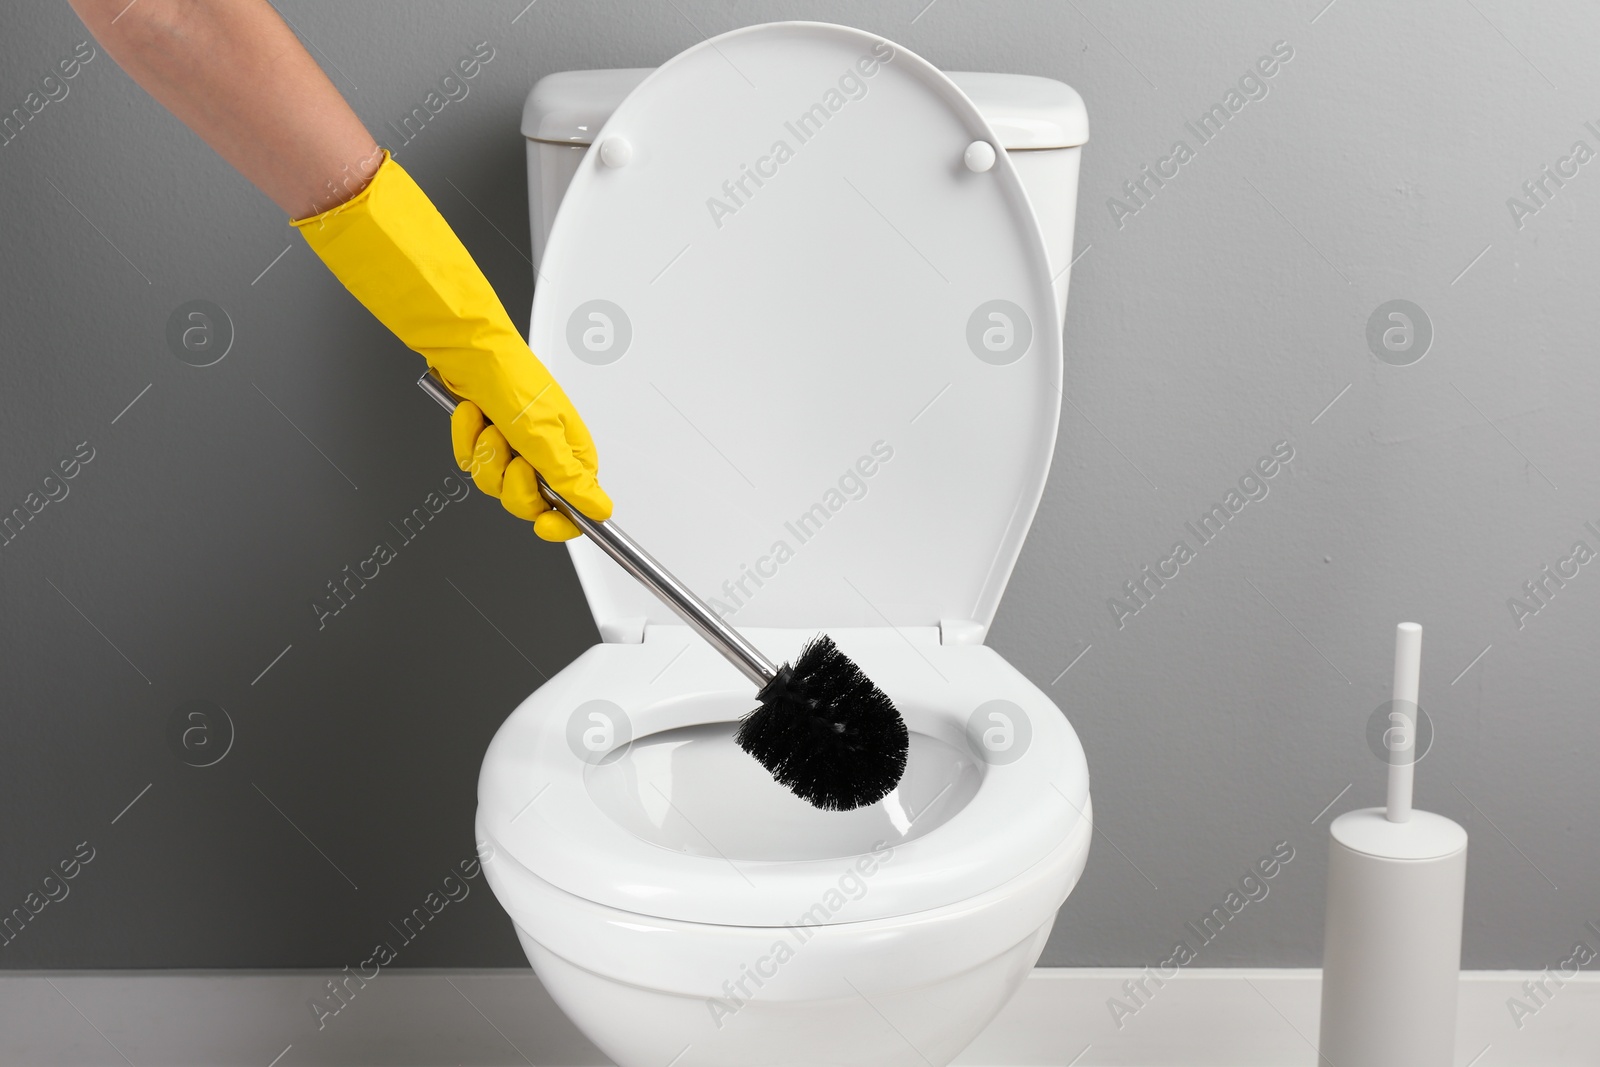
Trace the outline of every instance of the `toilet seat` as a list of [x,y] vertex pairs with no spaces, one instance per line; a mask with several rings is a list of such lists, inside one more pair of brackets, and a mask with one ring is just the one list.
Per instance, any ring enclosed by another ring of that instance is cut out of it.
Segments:
[[[751,704],[748,682],[686,627],[651,627],[643,644],[595,646],[534,694],[501,727],[486,757],[479,785],[478,829],[500,862],[511,861],[567,894],[631,914],[703,924],[761,927],[792,927],[809,914],[827,924],[861,922],[926,912],[980,896],[1023,875],[1071,838],[1088,852],[1088,774],[1081,746],[1050,699],[989,648],[938,644],[936,631],[869,629],[831,631],[842,648],[897,701],[912,732],[965,747],[967,718],[989,700],[1008,700],[1025,715],[1030,739],[1014,762],[980,766],[981,779],[969,801],[929,832],[889,846],[891,854],[860,880],[866,888],[845,907],[814,911],[861,857],[856,854],[789,860],[731,858],[714,840],[700,855],[674,851],[637,836],[600,807],[591,788],[597,768],[576,757],[567,740],[573,713],[592,700],[610,700],[631,719],[631,736],[642,738],[686,726],[734,718]],[[812,631],[754,629],[745,633],[776,662],[792,658]],[[752,803],[751,796],[730,785],[726,804]],[[808,811],[821,821],[851,814]]]
[[[765,996],[830,998],[840,994],[839,973],[881,989],[914,975],[917,981],[933,983],[978,967],[999,946],[1014,946],[1045,927],[1082,874],[1093,829],[1087,818],[1033,867],[1018,878],[977,896],[928,910],[878,919],[811,927],[792,927],[786,933],[803,938],[810,974],[794,975],[784,987],[764,989]],[[616,910],[556,889],[502,854],[483,863],[498,896],[522,937],[586,970],[687,997],[725,996],[721,984],[733,973],[771,950],[775,930],[770,927],[691,923]]]
[[[693,47],[653,71],[609,116],[564,194],[539,269],[529,339],[593,432],[618,523],[738,627],[926,627],[963,622],[977,641],[988,627],[1044,488],[1061,408],[1061,328],[1039,221],[999,137],[955,82],[921,58],[858,29],[801,21],[746,27]],[[677,624],[675,616],[584,539],[568,543],[597,624],[606,641],[637,641],[647,626]]]

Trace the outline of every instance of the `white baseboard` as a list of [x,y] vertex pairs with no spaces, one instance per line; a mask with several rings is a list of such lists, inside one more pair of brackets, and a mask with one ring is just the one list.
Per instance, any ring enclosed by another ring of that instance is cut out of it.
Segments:
[[[307,1002],[330,976],[330,972],[0,972],[0,1064],[22,1067],[318,1067],[470,1065],[474,1067],[600,1067],[608,1062],[564,1019],[529,970],[386,970],[319,1029]],[[1119,1027],[1107,1003],[1113,996],[1134,1007],[1122,986],[1142,973],[1129,969],[1049,969],[1038,969],[989,1030],[956,1063],[973,1067],[1314,1067],[1319,991],[1318,970],[1190,969],[1157,990]],[[1568,982],[1538,1005],[1524,995],[1522,983],[1544,977],[1533,972],[1470,972],[1463,975],[1456,1067],[1591,1067],[1600,1061],[1600,976],[1584,974]],[[1538,1010],[1516,1022],[1506,1002],[1515,996]]]
[[[992,1026],[955,1062],[964,1067],[1033,1067],[1039,1065],[1090,1067],[1315,1067],[1320,1001],[1319,969],[1186,969],[1160,989],[1147,982],[1152,993],[1141,1008],[1123,989],[1143,973],[1125,969],[1038,968]],[[1600,1062],[1600,975],[1580,974],[1559,990],[1538,972],[1482,971],[1462,974],[1455,1061],[1458,1067],[1592,1067]],[[1544,979],[1554,993],[1535,1015],[1523,1015],[1520,1030],[1505,1002],[1512,997],[1524,999],[1523,982]],[[1120,1029],[1108,1003],[1114,997],[1138,1012],[1122,1016]]]

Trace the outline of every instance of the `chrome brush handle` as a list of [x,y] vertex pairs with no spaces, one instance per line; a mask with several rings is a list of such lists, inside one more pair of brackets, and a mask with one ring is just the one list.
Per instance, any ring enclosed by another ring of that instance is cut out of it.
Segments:
[[[536,471],[535,476],[540,493],[552,508],[567,518],[587,537],[626,571],[653,593],[726,658],[761,690],[777,676],[777,669],[751,643],[725,622],[613,522],[591,520],[555,492]],[[418,386],[447,411],[453,413],[461,400],[429,371],[418,380]]]

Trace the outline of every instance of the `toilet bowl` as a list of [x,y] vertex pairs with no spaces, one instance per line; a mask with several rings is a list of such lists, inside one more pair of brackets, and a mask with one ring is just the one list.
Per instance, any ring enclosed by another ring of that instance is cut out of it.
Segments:
[[[783,23],[737,30],[694,47],[656,70],[557,75],[536,87],[523,123],[541,163],[529,170],[540,264],[529,343],[553,368],[598,441],[617,520],[777,663],[823,630],[897,703],[911,734],[906,776],[882,802],[846,813],[815,810],[772,781],[733,741],[733,727],[754,702],[748,681],[589,544],[568,544],[603,641],[549,680],[507,719],[484,757],[476,825],[487,877],[544,985],[575,1023],[621,1067],[947,1064],[996,1015],[1035,962],[1087,858],[1092,822],[1087,766],[1075,733],[1049,697],[983,642],[1044,486],[1061,405],[1061,204],[1040,211],[1013,155],[1068,150],[1067,251],[1078,147],[1087,135],[1080,100],[1058,82],[971,75],[976,97],[918,57],[869,33],[818,23]],[[1034,190],[1060,198],[1059,181]]]
[[[489,879],[543,983],[570,1018],[622,1067],[669,1062],[687,1047],[681,1065],[946,1063],[988,1023],[1032,967],[1086,859],[1091,831],[1087,767],[1065,720],[1045,695],[985,646],[939,645],[935,631],[832,629],[841,647],[897,701],[912,735],[907,772],[899,787],[878,805],[848,813],[820,812],[778,786],[731,741],[732,724],[749,706],[748,683],[686,627],[652,627],[642,643],[596,645],[528,700],[497,734],[484,764],[477,822]],[[973,751],[967,726],[973,709],[997,701],[1019,710],[1032,737],[1017,760],[991,764]],[[769,657],[792,658],[809,631],[744,631]],[[608,734],[587,758],[574,755],[573,723]]]

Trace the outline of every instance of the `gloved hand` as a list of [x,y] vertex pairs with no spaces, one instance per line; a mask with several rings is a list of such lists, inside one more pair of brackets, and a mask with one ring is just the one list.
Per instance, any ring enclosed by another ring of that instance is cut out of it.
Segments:
[[582,420],[545,367],[533,356],[487,281],[453,231],[409,175],[385,152],[385,159],[364,191],[333,209],[292,223],[348,290],[406,345],[421,354],[452,392],[467,399],[452,416],[452,442],[456,459],[482,491],[499,498],[510,513],[533,522],[536,534],[545,540],[564,541],[580,534],[570,520],[550,509],[536,490],[534,471],[583,514],[600,521],[610,517],[613,504],[597,482],[597,450]]

